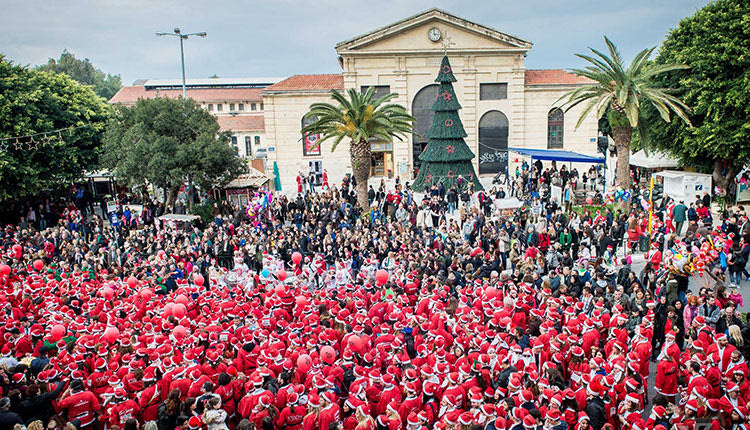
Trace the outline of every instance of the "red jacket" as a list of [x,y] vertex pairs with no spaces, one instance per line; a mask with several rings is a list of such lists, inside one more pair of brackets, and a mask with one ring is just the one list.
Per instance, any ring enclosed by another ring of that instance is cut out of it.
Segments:
[[338,422],[341,418],[341,415],[339,406],[335,404],[332,404],[321,410],[318,421],[318,429],[328,429],[330,424],[334,422]]
[[109,417],[108,423],[114,427],[115,425],[123,428],[126,421],[131,418],[138,419],[139,408],[135,401],[131,399],[117,404],[110,408],[108,413]]
[[81,422],[81,428],[90,425],[94,420],[94,413],[100,411],[101,407],[98,399],[91,391],[82,391],[61,399],[58,405],[62,409],[68,409],[68,420],[71,421],[78,418]]
[[679,373],[679,369],[677,363],[673,361],[661,360],[657,366],[656,373],[655,388],[657,392],[666,396],[674,396],[677,392],[677,378]]

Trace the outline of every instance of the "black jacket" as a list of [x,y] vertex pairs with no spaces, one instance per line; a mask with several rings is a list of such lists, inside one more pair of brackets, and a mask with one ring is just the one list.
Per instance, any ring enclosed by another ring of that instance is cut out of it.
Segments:
[[56,413],[52,403],[52,401],[59,397],[67,386],[67,383],[58,382],[56,389],[50,392],[27,398],[20,403],[22,417],[27,424],[38,419],[46,424]]
[[0,429],[11,429],[16,425],[14,424],[19,424],[24,425],[24,422],[20,416],[14,412],[7,410],[0,410]]
[[599,396],[589,399],[586,408],[586,413],[589,417],[590,421],[590,425],[593,430],[601,430],[606,423],[605,405],[602,399]]

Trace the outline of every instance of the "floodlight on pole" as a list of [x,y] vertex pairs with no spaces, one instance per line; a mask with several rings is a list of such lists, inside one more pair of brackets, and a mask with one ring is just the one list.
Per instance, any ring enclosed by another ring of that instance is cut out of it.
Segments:
[[193,36],[206,37],[208,33],[204,32],[198,32],[192,33],[182,34],[179,28],[175,27],[173,30],[173,33],[163,32],[156,32],[155,34],[158,36],[171,36],[178,37],[180,41],[181,68],[182,70],[182,80],[183,98],[186,98],[186,86],[185,69],[184,54],[183,41],[189,38],[189,36]]

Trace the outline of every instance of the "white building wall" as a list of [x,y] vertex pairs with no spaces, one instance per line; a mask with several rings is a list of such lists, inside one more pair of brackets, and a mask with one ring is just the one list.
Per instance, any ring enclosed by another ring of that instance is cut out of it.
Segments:
[[325,141],[321,145],[321,156],[304,156],[301,128],[302,117],[307,113],[311,104],[318,102],[330,102],[330,95],[326,93],[301,94],[297,93],[264,95],[265,111],[265,130],[267,157],[267,167],[272,170],[272,165],[275,160],[278,165],[283,193],[293,193],[297,191],[296,177],[301,170],[306,174],[309,170],[309,161],[322,161],[322,168],[326,170],[329,178],[329,184],[340,184],[345,174],[351,172],[351,167],[349,151],[349,142],[345,140],[338,145],[335,152],[331,152],[332,140]]

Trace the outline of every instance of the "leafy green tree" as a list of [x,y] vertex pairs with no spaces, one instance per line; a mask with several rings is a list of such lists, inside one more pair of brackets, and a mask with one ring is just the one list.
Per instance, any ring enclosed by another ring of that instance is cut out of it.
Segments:
[[0,202],[16,201],[37,195],[44,190],[58,190],[81,178],[84,171],[92,169],[96,166],[107,119],[111,111],[110,106],[89,87],[83,86],[64,74],[39,71],[16,65],[0,54],[0,138],[30,135],[74,127],[78,128],[47,136],[37,136],[33,138],[12,139],[0,148]]
[[64,50],[58,60],[50,58],[47,63],[38,67],[39,70],[46,71],[51,71],[65,74],[82,84],[93,86],[95,93],[109,101],[122,86],[120,75],[114,75],[106,74],[92,65],[88,58],[81,60],[76,58],[74,54]]
[[154,185],[165,190],[165,203],[172,204],[180,187],[187,182],[189,186],[189,196],[193,195],[193,186],[198,185],[204,190],[224,185],[240,174],[246,172],[247,164],[239,158],[229,143],[230,137],[228,132],[220,132],[216,117],[201,108],[191,99],[158,97],[151,99],[141,99],[132,107],[117,105],[112,119],[107,128],[102,159],[103,165],[113,170],[117,178],[132,186]]
[[580,126],[584,119],[592,110],[596,109],[597,118],[602,118],[606,113],[617,150],[617,184],[626,189],[630,188],[631,182],[629,167],[630,146],[634,130],[643,138],[646,134],[645,124],[642,120],[644,106],[652,105],[664,121],[670,122],[670,112],[674,113],[689,125],[689,108],[668,90],[659,86],[655,77],[668,72],[687,68],[687,66],[670,64],[658,64],[648,61],[655,48],[645,49],[636,55],[630,65],[626,67],[617,48],[611,40],[605,37],[609,56],[590,47],[594,56],[579,54],[575,55],[592,64],[584,69],[573,69],[574,74],[591,79],[593,83],[583,85],[565,94],[561,99],[566,101],[566,111],[581,103],[586,103],[576,127]]
[[367,195],[372,156],[370,144],[372,139],[390,142],[396,137],[404,138],[412,132],[414,119],[402,105],[386,103],[399,95],[392,93],[373,100],[374,90],[371,86],[364,94],[354,89],[347,90],[348,98],[336,90],[331,91],[331,97],[338,104],[320,103],[313,103],[305,117],[314,121],[302,129],[303,134],[312,133],[320,135],[316,147],[326,140],[333,139],[332,152],[336,149],[339,143],[347,137],[350,141],[350,154],[353,173],[357,183],[357,193],[358,203],[364,212],[370,209]]
[[[729,183],[750,160],[750,62],[750,16],[747,0],[718,0],[710,3],[690,17],[684,19],[669,33],[655,61],[660,65],[674,63],[688,64],[691,68],[656,77],[658,85],[677,89],[684,102],[693,108],[691,119],[694,127],[687,127],[681,123],[662,123],[650,121],[649,138],[652,145],[665,149],[682,158],[685,165],[697,166],[713,173],[714,183],[726,191]],[[659,113],[651,111],[648,118],[654,118]]]

